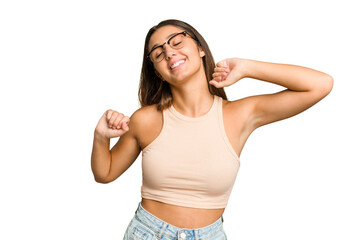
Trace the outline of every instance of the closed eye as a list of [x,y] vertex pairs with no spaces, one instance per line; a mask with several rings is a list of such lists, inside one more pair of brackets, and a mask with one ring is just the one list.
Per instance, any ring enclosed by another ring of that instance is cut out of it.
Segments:
[[164,52],[160,52],[160,53],[156,55],[156,58],[162,57],[161,56],[163,53]]
[[180,42],[174,43],[173,46],[177,46],[181,44],[182,42],[181,40]]

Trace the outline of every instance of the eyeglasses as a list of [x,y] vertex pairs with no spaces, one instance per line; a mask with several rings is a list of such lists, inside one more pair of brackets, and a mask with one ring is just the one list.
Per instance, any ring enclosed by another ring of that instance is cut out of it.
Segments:
[[170,37],[164,44],[153,47],[147,56],[153,62],[159,62],[163,60],[165,56],[164,48],[165,44],[167,44],[173,49],[179,49],[183,47],[186,40],[186,35],[188,35],[192,38],[190,34],[185,31],[183,32],[177,33]]

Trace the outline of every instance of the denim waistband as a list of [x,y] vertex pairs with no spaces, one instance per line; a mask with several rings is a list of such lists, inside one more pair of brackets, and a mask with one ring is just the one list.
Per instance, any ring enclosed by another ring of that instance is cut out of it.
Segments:
[[149,228],[160,238],[164,235],[168,235],[166,236],[171,237],[177,236],[180,239],[185,238],[185,236],[190,237],[190,236],[194,239],[203,239],[214,234],[219,230],[222,225],[224,221],[223,216],[222,216],[217,220],[213,223],[207,226],[200,228],[193,229],[181,228],[172,225],[158,218],[147,211],[142,207],[141,202],[139,202],[137,210],[135,212],[135,218],[143,224]]

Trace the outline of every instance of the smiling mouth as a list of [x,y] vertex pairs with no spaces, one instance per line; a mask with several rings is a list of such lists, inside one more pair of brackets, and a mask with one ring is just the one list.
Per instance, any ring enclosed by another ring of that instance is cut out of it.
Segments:
[[180,65],[185,62],[185,60],[181,60],[177,62],[170,66],[171,71],[172,70],[179,66]]

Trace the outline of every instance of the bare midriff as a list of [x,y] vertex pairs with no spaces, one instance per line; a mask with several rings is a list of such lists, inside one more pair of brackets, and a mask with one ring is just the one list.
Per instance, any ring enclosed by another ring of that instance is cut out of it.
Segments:
[[181,228],[193,229],[197,228],[201,228],[210,225],[220,218],[224,212],[225,208],[213,209],[208,209],[192,208],[173,205],[149,199],[142,198],[141,204],[144,209],[149,212],[156,217],[176,227]]

